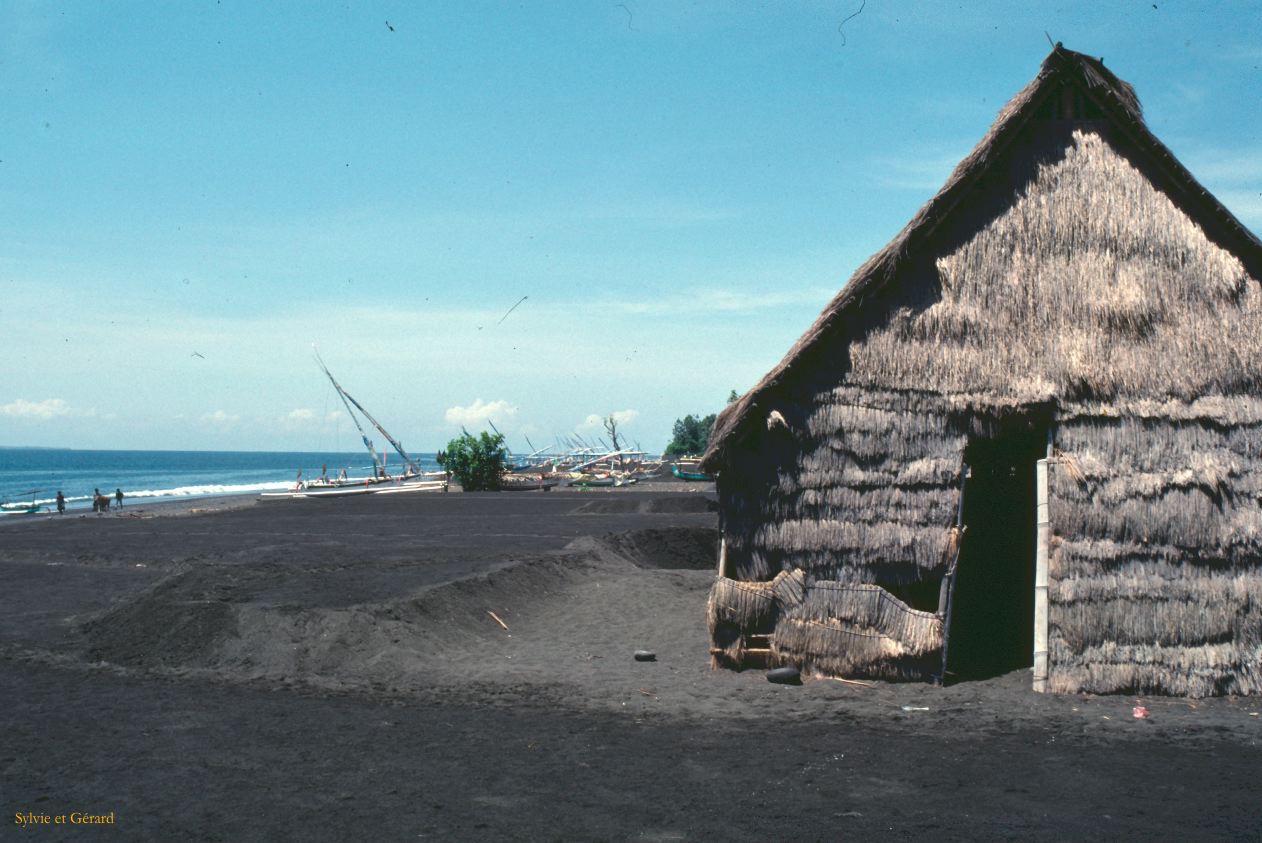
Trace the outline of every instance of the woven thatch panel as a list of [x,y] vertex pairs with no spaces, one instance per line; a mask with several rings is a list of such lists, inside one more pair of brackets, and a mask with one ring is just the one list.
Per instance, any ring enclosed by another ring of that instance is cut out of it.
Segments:
[[1262,568],[1243,572],[1221,565],[1221,560],[1215,560],[1216,564],[1201,567],[1191,564],[1178,564],[1167,561],[1133,562],[1090,578],[1070,577],[1056,579],[1050,586],[1050,598],[1061,604],[1086,603],[1122,599],[1141,601],[1198,601],[1206,605],[1235,607],[1229,611],[1248,610],[1262,597]]
[[1052,509],[1052,518],[1058,532],[1073,536],[1088,536],[1125,543],[1130,542],[1167,545],[1189,548],[1221,548],[1239,538],[1233,527],[1234,521],[1215,499],[1200,489],[1171,489],[1157,498],[1137,497],[1106,504],[1091,497],[1083,499],[1056,499]]
[[946,410],[909,412],[905,408],[913,398],[896,392],[873,393],[873,406],[842,403],[853,395],[839,388],[807,393],[812,410],[807,416],[786,406],[784,430],[767,437],[763,452],[726,470],[719,489],[727,547],[728,574],[740,580],[767,580],[781,570],[803,569],[817,579],[839,578],[847,582],[884,582],[902,584],[940,575],[942,537],[956,517],[961,458],[966,436]]
[[963,442],[960,441],[954,451],[944,447],[944,452],[951,452],[950,456],[926,457],[903,463],[891,461],[882,465],[864,465],[849,455],[836,451],[821,449],[804,458],[799,471],[782,475],[778,492],[789,493],[804,489],[825,489],[838,484],[860,489],[893,486],[906,488],[931,485],[951,488],[958,483]]
[[744,632],[769,632],[775,620],[777,612],[777,601],[772,582],[742,582],[719,576],[711,589],[708,601],[708,612],[712,633],[715,624],[732,623]]
[[1060,593],[1068,600],[1078,593],[1091,593],[1092,583],[1100,581],[1105,589],[1111,587],[1108,576],[1153,577],[1168,581],[1187,578],[1192,579],[1212,573],[1232,570],[1233,564],[1218,556],[1197,554],[1193,555],[1174,547],[1148,545],[1136,542],[1128,543],[1105,540],[1066,540],[1059,537],[1053,539],[1049,565],[1053,600]]
[[825,581],[809,583],[803,570],[784,571],[768,582],[746,583],[720,577],[712,587],[707,608],[713,659],[715,666],[742,666],[751,636],[769,636],[772,653],[777,661],[796,665],[807,672],[878,676],[890,678],[925,678],[940,668],[943,622],[932,613],[915,610],[880,587]]
[[1262,503],[1254,492],[1260,428],[1252,422],[1241,424],[1203,419],[1117,419],[1107,415],[1064,420],[1057,432],[1058,459],[1051,483],[1051,519],[1056,532],[1050,562],[1051,686],[1058,690],[1158,692],[1193,695],[1258,692],[1262,671],[1256,656],[1262,644]]
[[822,571],[845,567],[895,565],[931,571],[939,570],[943,564],[942,550],[948,528],[941,526],[915,527],[891,523],[861,524],[833,521],[808,521],[786,520],[766,525],[755,533],[755,539],[761,547],[789,558],[807,560],[807,564],[795,565],[822,577]]
[[1236,425],[1220,420],[1203,419],[1184,421],[1132,418],[1080,418],[1063,420],[1057,431],[1057,448],[1075,457],[1078,467],[1087,479],[1112,478],[1148,473],[1167,474],[1190,471],[1205,478],[1212,484],[1239,473],[1262,459],[1262,425]]
[[1173,399],[1128,399],[1104,401],[1061,401],[1058,408],[1058,416],[1067,421],[1081,418],[1116,422],[1122,419],[1138,419],[1162,422],[1205,422],[1212,425],[1257,427],[1262,424],[1262,399],[1246,395],[1215,395],[1199,396],[1189,401]]
[[1094,420],[1081,418],[1061,424],[1057,432],[1058,470],[1052,473],[1051,512],[1057,534],[1072,540],[1180,548],[1201,557],[1216,557],[1254,564],[1262,560],[1262,505],[1257,493],[1260,461],[1254,455],[1262,440],[1262,428],[1251,425],[1240,427],[1215,426],[1202,421],[1180,423],[1154,420]]
[[1164,647],[1157,645],[1118,645],[1110,643],[1079,652],[1068,647],[1053,633],[1050,642],[1050,658],[1056,666],[1049,677],[1049,688],[1055,692],[1122,693],[1157,693],[1196,697],[1219,695],[1245,695],[1262,693],[1262,645],[1244,648],[1229,644],[1209,644],[1197,647]]
[[[813,458],[827,461],[832,452],[848,456],[859,462],[884,464],[888,462],[903,464],[945,451],[958,450],[961,432],[952,425],[949,418],[939,413],[881,409],[868,406],[834,402],[831,391],[816,396],[812,402],[812,411],[807,421],[807,432],[811,440],[828,446],[813,454]],[[803,467],[812,468],[809,457]]]
[[958,488],[954,486],[924,486],[912,488],[891,485],[867,488],[836,486],[824,489],[808,489],[789,495],[782,495],[769,502],[765,512],[770,518],[797,518],[823,520],[844,513],[851,522],[870,523],[884,522],[914,526],[949,523],[953,521],[958,503]]
[[771,642],[773,651],[780,661],[796,665],[806,674],[894,679],[923,679],[932,675],[940,666],[940,650],[916,651],[893,638],[839,621],[819,621],[785,618],[780,621]]
[[851,628],[870,631],[897,641],[908,653],[919,655],[942,648],[943,621],[933,613],[915,610],[883,588],[875,585],[853,585],[832,581],[817,581],[812,583],[801,604],[786,611],[784,617],[821,622],[839,622]]
[[780,607],[785,608],[790,608],[801,604],[805,598],[807,589],[805,573],[800,569],[795,569],[791,571],[781,571],[772,581],[772,590]]
[[707,619],[712,651],[712,665],[739,666],[744,656],[747,635],[751,633],[767,634],[774,628],[778,608],[771,582],[745,583],[719,576],[712,587],[707,603]]
[[[1092,646],[1109,642],[1121,645],[1155,644],[1164,647],[1192,647],[1233,642],[1237,646],[1248,647],[1262,642],[1262,613],[1253,610],[1249,594],[1235,593],[1220,601],[1212,600],[1214,589],[1207,589],[1207,593],[1173,597],[1139,598],[1121,591],[1100,599],[1059,602],[1055,612],[1055,627],[1070,651],[1082,653]],[[1252,584],[1256,590],[1258,583],[1256,578]]]

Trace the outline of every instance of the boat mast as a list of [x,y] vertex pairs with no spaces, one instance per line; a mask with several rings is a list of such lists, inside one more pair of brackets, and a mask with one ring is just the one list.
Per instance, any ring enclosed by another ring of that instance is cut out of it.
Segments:
[[324,364],[314,344],[313,348],[318,364],[329,379],[337,392],[359,432],[362,440],[371,457],[374,468],[374,477],[382,476],[384,471],[373,445],[367,437],[363,428],[347,400],[349,397],[335,379]]
[[419,469],[418,464],[406,452],[401,444],[389,434],[377,420],[338,384],[326,367],[320,357],[317,349],[315,353],[319,364],[340,394],[344,401],[349,400],[378,431],[384,436],[403,459],[406,465],[414,469]]

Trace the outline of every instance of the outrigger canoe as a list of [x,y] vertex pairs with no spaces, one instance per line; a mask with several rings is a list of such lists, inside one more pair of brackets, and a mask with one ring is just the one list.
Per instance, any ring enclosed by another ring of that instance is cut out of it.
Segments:
[[425,481],[404,483],[349,486],[319,487],[287,490],[282,492],[267,492],[259,494],[261,499],[336,498],[365,495],[392,494],[427,491],[444,491],[447,487],[447,481]]
[[672,475],[682,480],[698,482],[707,481],[711,481],[715,479],[712,475],[699,472],[689,471],[680,468],[679,464],[672,464]]
[[31,496],[31,502],[6,502],[0,503],[0,514],[6,515],[29,514],[36,514],[45,510],[45,506],[36,502],[35,496],[39,494],[41,490],[32,490],[23,494]]
[[622,485],[621,480],[611,476],[609,477],[579,477],[568,481],[567,485],[573,487],[608,487]]
[[510,481],[501,480],[499,487],[499,491],[532,491],[536,490],[547,491],[558,485],[560,481],[553,479],[528,481],[516,478]]

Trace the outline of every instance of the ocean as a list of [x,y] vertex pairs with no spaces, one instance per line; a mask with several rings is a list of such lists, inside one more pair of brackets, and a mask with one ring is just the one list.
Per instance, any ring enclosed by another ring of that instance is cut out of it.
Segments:
[[[371,461],[364,450],[357,453],[85,450],[30,448],[0,448],[0,503],[37,503],[53,508],[58,489],[64,494],[69,509],[90,509],[94,488],[109,496],[121,487],[126,502],[141,500],[151,502],[280,490],[292,487],[300,469],[304,479],[318,478],[324,465],[332,477],[345,468],[350,477],[369,477],[372,473]],[[410,454],[426,470],[440,470],[433,453]],[[391,454],[386,470],[398,469],[402,464],[401,457]]]

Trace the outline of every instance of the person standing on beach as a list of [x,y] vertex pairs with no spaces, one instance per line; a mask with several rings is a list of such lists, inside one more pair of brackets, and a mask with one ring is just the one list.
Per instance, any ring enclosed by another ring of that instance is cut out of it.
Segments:
[[119,486],[116,490],[115,497],[116,505],[121,508],[123,504],[124,494]]
[[61,490],[58,490],[56,497],[56,506],[58,514],[64,514],[66,506],[64,495]]
[[93,512],[100,512],[101,508],[100,506],[102,499],[102,497],[98,486],[97,488],[94,488],[93,503]]

